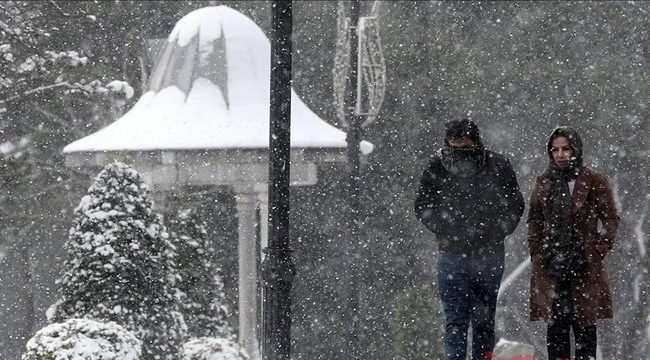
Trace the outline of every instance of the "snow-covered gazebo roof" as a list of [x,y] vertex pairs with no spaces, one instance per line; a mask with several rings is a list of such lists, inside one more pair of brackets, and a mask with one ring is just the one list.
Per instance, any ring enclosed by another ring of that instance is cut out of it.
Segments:
[[[217,6],[195,10],[181,19],[176,25],[163,46],[155,65],[148,90],[123,117],[95,133],[69,144],[63,150],[65,154],[113,151],[242,149],[268,148],[269,140],[270,63],[270,42],[262,30],[248,17],[226,6]],[[343,148],[347,146],[345,133],[324,121],[305,105],[292,89],[292,107],[291,148]],[[372,151],[371,143],[362,142],[361,151],[366,154]]]

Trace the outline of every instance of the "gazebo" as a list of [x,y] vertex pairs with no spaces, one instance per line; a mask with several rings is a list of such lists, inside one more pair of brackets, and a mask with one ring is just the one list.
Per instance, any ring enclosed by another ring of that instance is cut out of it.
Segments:
[[[260,313],[258,275],[257,224],[259,227],[261,248],[265,248],[267,238],[270,74],[270,42],[262,30],[248,17],[226,6],[197,9],[179,20],[162,46],[153,69],[148,89],[126,114],[106,127],[67,146],[63,150],[68,168],[99,168],[112,158],[128,155],[156,195],[156,207],[164,209],[164,193],[196,185],[231,186],[235,194],[238,218],[239,288],[238,310],[239,318],[239,336],[252,360],[260,359],[259,343]],[[317,164],[325,162],[346,162],[346,134],[318,117],[292,90],[291,97],[291,185],[309,185],[317,182]],[[372,143],[361,142],[361,152],[368,155],[372,150]],[[258,222],[257,210],[262,220]]]

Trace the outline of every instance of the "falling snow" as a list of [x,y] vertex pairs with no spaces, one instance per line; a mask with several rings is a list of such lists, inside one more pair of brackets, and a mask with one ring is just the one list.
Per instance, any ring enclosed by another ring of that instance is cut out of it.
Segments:
[[[585,162],[608,177],[623,222],[613,249],[606,260],[614,297],[615,318],[599,322],[599,360],[650,360],[650,225],[649,126],[650,112],[650,1],[593,1],[587,2],[381,1],[376,8],[387,74],[385,99],[377,119],[362,130],[360,237],[351,239],[348,166],[336,162],[319,165],[317,184],[291,188],[291,248],[297,270],[292,293],[292,360],[346,360],[353,357],[381,360],[434,358],[440,349],[440,309],[437,301],[435,269],[436,239],[413,217],[412,202],[420,173],[430,157],[441,145],[445,121],[468,116],[478,123],[486,147],[509,156],[526,197],[536,176],[545,166],[544,142],[555,125],[572,125],[584,134]],[[134,322],[125,327],[118,318],[135,312],[124,303],[111,303],[94,310],[115,316],[115,322],[95,322],[83,317],[54,321],[60,276],[89,279],[96,272],[115,275],[127,262],[120,253],[141,254],[151,249],[152,238],[170,249],[178,245],[173,231],[167,231],[174,214],[158,214],[164,202],[204,208],[206,241],[193,239],[186,244],[214,243],[213,262],[194,262],[219,276],[200,280],[213,284],[224,304],[202,304],[223,317],[211,328],[223,330],[223,338],[195,336],[185,340],[174,355],[209,360],[240,360],[245,357],[229,327],[237,323],[237,204],[230,189],[180,186],[144,215],[162,219],[125,221],[139,208],[130,202],[142,188],[129,186],[124,208],[87,193],[101,169],[65,165],[68,154],[128,150],[244,148],[264,149],[268,146],[271,1],[136,2],[1,1],[0,6],[0,247],[0,359],[19,360],[21,356],[43,356],[46,346],[69,358],[137,359],[144,331]],[[294,1],[291,146],[346,150],[346,128],[337,119],[333,81],[338,1]],[[529,267],[525,224],[506,239],[506,265],[496,318],[500,345],[517,344],[541,359],[545,356],[545,325],[528,321]],[[144,38],[163,38],[170,44],[167,62],[177,61],[183,50],[196,45],[195,62],[155,71]],[[103,224],[105,231],[90,233],[76,229],[75,218],[83,216],[87,224]],[[85,257],[67,259],[64,243],[74,237]],[[179,276],[161,275],[158,289],[179,281]],[[118,247],[124,227],[130,229],[134,240]],[[82,269],[86,261],[99,258],[124,260],[96,262],[94,270]],[[361,1],[361,16],[369,15],[374,2]],[[206,63],[225,64],[220,72],[200,66]],[[106,188],[96,189],[98,196],[119,196]],[[182,290],[163,300],[188,299]],[[105,162],[130,158],[122,154]],[[64,264],[80,270],[67,273]],[[352,270],[360,281],[351,281]]]

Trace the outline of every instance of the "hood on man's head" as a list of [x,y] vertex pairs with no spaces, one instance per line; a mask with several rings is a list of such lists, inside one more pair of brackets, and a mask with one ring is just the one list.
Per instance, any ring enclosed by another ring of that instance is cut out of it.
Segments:
[[453,138],[468,138],[472,140],[478,148],[483,148],[478,127],[474,122],[468,119],[461,119],[459,120],[453,120],[447,123],[446,124],[446,128],[445,135],[444,139],[445,147],[449,147],[449,140]]
[[550,160],[553,161],[552,150],[552,143],[555,138],[560,137],[566,137],[569,143],[574,151],[575,158],[574,165],[577,168],[581,166],[583,162],[583,144],[580,136],[576,129],[568,126],[559,126],[553,130],[549,138],[547,145],[547,152]]

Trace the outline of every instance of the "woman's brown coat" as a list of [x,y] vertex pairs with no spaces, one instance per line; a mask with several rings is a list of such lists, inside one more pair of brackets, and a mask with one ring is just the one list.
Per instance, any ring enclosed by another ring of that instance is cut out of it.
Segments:
[[[601,174],[582,166],[576,179],[571,199],[571,210],[573,228],[572,239],[583,243],[587,257],[587,266],[584,272],[570,281],[578,326],[588,326],[595,325],[598,318],[611,318],[613,314],[610,286],[603,260],[612,247],[619,225],[619,218],[615,205],[611,188],[605,178]],[[531,194],[527,221],[529,248],[532,264],[532,270],[530,292],[530,319],[549,321],[554,293],[555,282],[543,268],[541,258],[544,238],[548,230],[545,226],[545,221],[549,216],[545,202],[551,185],[547,177],[539,175]],[[602,228],[599,232],[598,221],[602,222]]]

